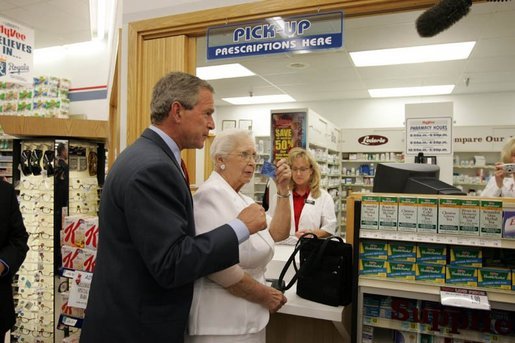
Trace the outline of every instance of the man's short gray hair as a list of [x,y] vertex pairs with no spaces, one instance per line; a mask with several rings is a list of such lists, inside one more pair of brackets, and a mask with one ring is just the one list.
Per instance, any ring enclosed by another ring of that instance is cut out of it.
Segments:
[[151,123],[156,124],[161,123],[168,115],[172,104],[175,100],[187,109],[190,110],[198,103],[199,93],[201,88],[207,89],[214,94],[214,89],[208,82],[193,75],[181,72],[171,72],[160,79],[153,88],[152,97],[150,108],[151,112]]

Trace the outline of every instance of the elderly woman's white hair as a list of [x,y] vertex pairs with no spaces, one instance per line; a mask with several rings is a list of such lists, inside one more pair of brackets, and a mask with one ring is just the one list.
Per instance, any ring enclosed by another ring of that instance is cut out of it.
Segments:
[[210,152],[210,157],[214,164],[216,164],[216,158],[219,156],[225,156],[235,151],[237,147],[248,140],[249,140],[255,145],[254,139],[251,131],[237,128],[223,130],[217,134],[213,141],[211,145]]

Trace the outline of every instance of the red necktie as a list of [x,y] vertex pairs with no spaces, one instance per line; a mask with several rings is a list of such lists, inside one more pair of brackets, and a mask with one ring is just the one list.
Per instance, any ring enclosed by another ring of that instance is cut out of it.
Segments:
[[190,185],[188,172],[185,164],[183,159],[181,159],[181,167],[183,171],[185,179],[188,185]]

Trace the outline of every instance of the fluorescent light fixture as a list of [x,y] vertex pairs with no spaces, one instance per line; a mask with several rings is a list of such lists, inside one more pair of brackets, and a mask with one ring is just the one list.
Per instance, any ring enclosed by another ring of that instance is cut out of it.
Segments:
[[451,94],[455,86],[456,85],[438,85],[436,86],[407,87],[399,88],[368,89],[368,91],[371,97],[375,98],[380,97],[397,97],[420,96]]
[[295,102],[295,100],[290,96],[286,94],[282,94],[280,95],[276,95],[254,96],[241,97],[221,98],[225,101],[234,105],[242,105],[257,104],[278,103]]
[[411,47],[351,52],[349,53],[356,67],[360,67],[405,64],[454,60],[467,59],[476,43],[474,40],[468,42],[428,45]]
[[196,68],[196,75],[200,78],[206,80],[233,78],[251,76],[256,74],[245,67],[238,63],[232,64],[218,65],[214,66],[200,67]]
[[[89,0],[90,10],[90,16],[91,34],[93,40],[103,40],[105,36],[107,28],[106,21],[107,15],[107,11],[108,0]],[[115,0],[109,0],[110,2]]]

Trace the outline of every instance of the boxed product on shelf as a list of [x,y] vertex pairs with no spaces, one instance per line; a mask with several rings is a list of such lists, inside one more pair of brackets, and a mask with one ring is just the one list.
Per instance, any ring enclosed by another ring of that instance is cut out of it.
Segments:
[[379,260],[363,259],[359,259],[359,274],[362,275],[377,276],[382,277],[386,277],[388,266],[388,261],[384,260],[383,261]]
[[73,247],[84,248],[95,250],[97,249],[98,239],[98,217],[87,217],[83,215],[76,215],[72,216],[66,216],[64,220],[63,229],[61,232],[61,244]]
[[508,290],[512,290],[512,270],[505,268],[480,268],[478,272],[478,286],[481,287],[503,289]]
[[359,257],[362,258],[380,260],[387,260],[388,256],[388,244],[386,241],[376,240],[361,240],[359,243]]
[[459,265],[453,265],[451,264],[446,266],[446,284],[467,286],[476,287],[478,286],[478,268],[466,267]]
[[460,209],[462,201],[461,199],[443,198],[438,198],[438,233],[453,234],[458,233],[460,224]]
[[85,237],[84,232],[81,228],[83,221],[83,217],[79,215],[75,216],[65,216],[61,232],[61,245],[66,245],[72,247],[84,248],[85,243]]
[[387,278],[394,278],[406,280],[415,280],[416,272],[416,264],[414,263],[406,262],[388,261],[387,270]]
[[492,200],[480,200],[480,236],[485,237],[502,238],[503,216],[503,206],[502,201]]
[[81,308],[73,307],[72,307],[68,305],[69,297],[69,293],[67,292],[65,293],[60,293],[61,299],[61,314],[64,315],[71,316],[77,318],[84,318],[85,314],[85,310]]
[[397,231],[398,221],[398,197],[394,196],[381,196],[379,204],[379,227],[378,225],[379,230]]
[[461,203],[459,231],[460,234],[475,236],[479,235],[480,219],[480,201],[476,199],[463,199]]
[[463,246],[451,246],[449,250],[449,263],[452,265],[459,265],[469,267],[480,268],[483,266],[482,261],[483,256],[482,253],[482,249],[477,247]]
[[417,232],[426,233],[437,233],[438,215],[438,198],[432,197],[417,197]]
[[417,263],[419,263],[445,265],[447,261],[447,246],[440,244],[418,243],[417,246]]
[[85,218],[82,224],[84,228],[85,242],[85,248],[93,250],[96,250],[98,245],[98,236],[99,230],[98,221],[98,217],[87,217],[89,218]]
[[96,250],[88,249],[83,249],[66,245],[61,246],[62,262],[62,266],[67,269],[71,269],[81,271],[93,272],[95,267],[96,261]]
[[503,228],[502,237],[505,238],[515,238],[515,210],[504,210],[503,213]]
[[379,221],[379,208],[380,196],[371,196],[365,195],[362,197],[361,210],[361,229],[378,229]]
[[413,197],[399,196],[398,213],[398,231],[411,232],[417,232],[417,198]]
[[396,241],[389,241],[387,246],[388,258],[389,261],[408,262],[416,262],[417,252],[417,248],[416,244],[412,242]]
[[418,281],[427,281],[440,284],[445,284],[445,265],[428,264],[422,263],[416,263],[416,275],[415,279]]

